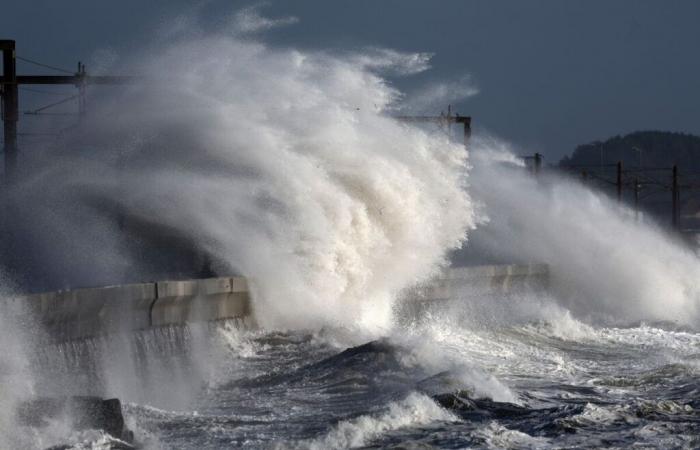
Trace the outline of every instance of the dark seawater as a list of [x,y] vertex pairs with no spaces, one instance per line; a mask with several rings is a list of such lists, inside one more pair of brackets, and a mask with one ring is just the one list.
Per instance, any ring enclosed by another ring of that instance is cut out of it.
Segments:
[[460,325],[439,314],[417,323],[404,324],[386,337],[346,347],[354,338],[349,330],[323,330],[312,332],[285,332],[246,331],[228,327],[218,328],[217,338],[228,353],[224,367],[195,397],[189,408],[174,410],[156,408],[146,402],[128,402],[128,419],[147,446],[158,448],[466,448],[620,448],[634,446],[645,448],[700,448],[700,334],[641,324],[622,328],[588,326],[561,312],[548,319],[487,326]]
[[[345,327],[300,331],[268,331],[233,322],[151,330],[136,336],[121,336],[45,347],[33,353],[27,378],[33,378],[34,390],[23,396],[80,395],[117,396],[123,401],[127,425],[143,449],[295,448],[302,449],[357,448],[700,448],[700,334],[668,323],[617,326],[585,323],[545,296],[531,295],[518,298],[472,298],[440,303],[412,315],[399,308],[395,327],[375,333]],[[120,444],[102,433],[71,430],[69,422],[52,421],[45,429],[13,429],[15,448],[48,448],[58,444],[77,449],[115,449]],[[10,423],[10,404],[0,414],[4,424]]]

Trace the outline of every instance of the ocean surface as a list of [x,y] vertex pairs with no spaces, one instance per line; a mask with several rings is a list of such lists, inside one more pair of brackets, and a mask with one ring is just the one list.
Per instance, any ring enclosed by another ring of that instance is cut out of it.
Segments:
[[[115,344],[105,341],[60,346],[57,359],[44,357],[44,364],[53,364],[52,383],[65,375],[64,390],[92,388],[96,393],[122,392],[127,425],[135,432],[136,441],[145,448],[186,449],[252,448],[516,448],[700,448],[700,334],[666,323],[619,326],[588,325],[548,299],[532,297],[478,299],[466,304],[464,298],[423,311],[420,317],[404,317],[390,330],[371,337],[349,327],[298,331],[266,331],[231,322],[192,328],[164,329],[140,336],[138,347],[145,363],[124,369],[128,355],[108,354]],[[101,435],[71,432],[71,448],[117,448],[118,442]],[[71,375],[71,367],[100,355],[103,368],[88,376],[84,367]],[[48,445],[49,436],[39,441]]]

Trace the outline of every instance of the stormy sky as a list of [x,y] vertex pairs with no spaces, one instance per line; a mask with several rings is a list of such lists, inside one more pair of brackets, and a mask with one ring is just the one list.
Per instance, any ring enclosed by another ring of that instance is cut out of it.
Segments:
[[[523,153],[541,152],[552,163],[579,144],[637,130],[668,130],[700,134],[700,26],[700,1],[684,0],[533,0],[529,1],[421,0],[274,0],[263,3],[235,1],[193,1],[169,0],[102,2],[79,0],[68,2],[14,0],[5,5],[0,18],[0,38],[17,40],[17,53],[21,56],[72,70],[79,59],[88,63],[88,71],[109,59],[112,71],[119,71],[112,63],[163,36],[162,31],[194,19],[202,29],[222,29],[238,9],[252,7],[265,17],[280,19],[288,25],[268,30],[259,38],[274,45],[339,52],[378,47],[401,51],[434,53],[430,70],[415,75],[391,78],[392,83],[408,94],[407,102],[428,92],[443,92],[439,97],[460,113],[474,117],[475,126],[513,142]],[[19,62],[18,73],[53,73],[47,69]],[[39,93],[20,92],[25,104],[46,102]],[[438,113],[439,104],[416,102],[413,108],[428,108],[423,113]],[[31,127],[30,119],[22,118],[21,126]]]

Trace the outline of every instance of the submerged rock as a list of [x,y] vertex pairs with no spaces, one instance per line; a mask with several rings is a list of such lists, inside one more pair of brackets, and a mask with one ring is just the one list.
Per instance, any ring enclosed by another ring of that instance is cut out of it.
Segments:
[[[80,431],[85,430],[99,430],[121,441],[113,444],[109,448],[120,449],[133,448],[133,432],[125,426],[120,400],[116,398],[108,399],[92,396],[74,396],[54,398],[40,398],[28,401],[20,405],[17,410],[18,421],[21,425],[41,428],[49,425],[49,419],[53,420],[62,419],[67,421],[72,429]],[[69,448],[69,446],[59,445],[50,448],[54,449]]]
[[450,393],[459,392],[462,397],[470,398],[470,399],[474,397],[474,392],[464,387],[464,381],[450,371],[443,371],[422,380],[416,383],[416,388],[427,395],[433,396],[445,393]]
[[527,415],[535,411],[512,403],[504,402],[499,402],[486,398],[471,398],[471,392],[466,390],[458,390],[453,392],[438,394],[432,396],[433,400],[446,409],[460,413],[461,415],[474,413],[489,418],[510,418]]
[[478,407],[474,401],[470,399],[467,392],[461,391],[451,393],[444,393],[431,396],[439,405],[446,409],[454,411],[472,411],[478,409]]

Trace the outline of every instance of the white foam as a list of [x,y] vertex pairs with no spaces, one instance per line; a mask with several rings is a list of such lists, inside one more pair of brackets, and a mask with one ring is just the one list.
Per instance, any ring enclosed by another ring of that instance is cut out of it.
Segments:
[[385,412],[374,415],[365,415],[349,420],[339,422],[330,432],[321,438],[291,445],[295,448],[317,449],[342,448],[352,448],[367,445],[373,440],[388,432],[402,428],[419,426],[441,421],[452,422],[458,420],[455,416],[439,406],[427,396],[417,393],[411,393],[403,400],[388,404]]
[[454,384],[453,389],[469,389],[478,397],[487,397],[500,402],[520,403],[517,395],[513,392],[492,373],[488,371],[487,365],[495,360],[516,357],[513,348],[468,330],[449,320],[437,318],[400,330],[392,338],[405,350],[401,354],[402,362],[408,366],[415,365],[421,366],[430,373],[449,371]]
[[475,431],[473,435],[483,438],[488,448],[496,449],[513,448],[542,448],[547,447],[550,441],[546,438],[540,437],[535,437],[519,431],[510,429],[502,425],[495,421],[492,421],[486,426]]
[[554,304],[548,304],[539,310],[542,320],[535,325],[526,326],[526,329],[531,329],[536,332],[555,337],[560,339],[579,342],[598,338],[599,334],[595,328],[573,317],[570,311],[564,309]]
[[255,296],[254,311],[259,323],[266,328],[309,328],[351,325],[383,331],[391,326],[391,303],[402,288],[432,276],[446,261],[446,252],[463,244],[475,218],[465,186],[467,155],[462,145],[390,118],[387,112],[400,94],[374,71],[424,61],[424,57],[375,50],[336,57],[325,53],[273,48],[251,39],[241,39],[224,34],[170,40],[164,48],[152,48],[136,61],[122,61],[121,70],[141,74],[153,81],[120,89],[109,100],[91,102],[91,114],[75,137],[68,132],[61,148],[52,149],[51,166],[43,167],[39,157],[31,179],[16,194],[36,206],[37,216],[32,223],[61,223],[50,235],[34,229],[36,245],[51,248],[58,259],[76,250],[59,248],[66,242],[81,242],[80,254],[66,263],[54,261],[49,270],[69,270],[73,277],[102,270],[113,273],[139,270],[139,255],[130,255],[119,241],[121,234],[94,208],[95,196],[104,204],[116,203],[130,216],[178,231],[214,256],[218,271],[248,276]]
[[630,407],[617,405],[611,406],[603,406],[586,403],[582,412],[573,416],[558,420],[576,427],[583,427],[595,425],[608,425],[620,420],[633,425],[639,422],[639,419],[635,417]]
[[471,183],[473,197],[484,204],[489,223],[476,232],[470,244],[490,254],[512,261],[537,261],[549,264],[552,277],[552,289],[558,300],[576,316],[598,321],[628,324],[637,321],[668,321],[692,327],[700,325],[700,258],[651,223],[635,221],[633,212],[604,195],[592,191],[575,181],[542,174],[538,179],[524,170],[500,163],[506,144],[476,139],[472,146],[475,163]]
[[0,448],[21,448],[31,446],[35,444],[31,436],[25,434],[17,420],[16,407],[29,398],[34,394],[35,377],[31,367],[30,358],[34,350],[33,327],[27,316],[26,309],[22,303],[11,300],[9,295],[5,290],[5,286],[0,285],[0,340],[3,344],[2,357],[0,361]]

